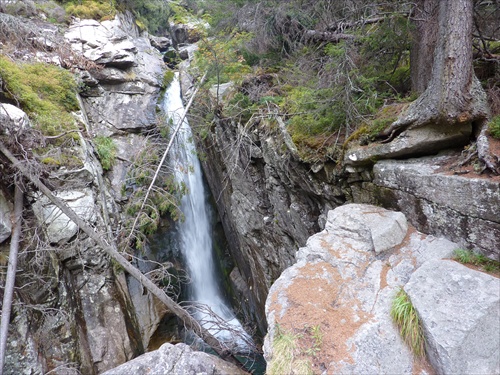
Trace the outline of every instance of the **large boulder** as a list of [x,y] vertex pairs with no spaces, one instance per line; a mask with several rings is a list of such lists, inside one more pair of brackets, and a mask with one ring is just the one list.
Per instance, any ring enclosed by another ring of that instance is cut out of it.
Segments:
[[206,353],[193,351],[186,344],[180,344],[174,345],[167,343],[162,345],[159,349],[145,354],[126,363],[103,373],[102,375],[122,375],[137,374],[160,375],[170,374],[173,375],[196,374],[217,375],[241,375],[248,374],[239,368],[212,355]]
[[149,34],[149,39],[151,43],[151,45],[157,49],[161,52],[165,52],[168,48],[172,46],[172,40],[166,37],[161,37],[150,35]]
[[[365,374],[411,374],[420,373],[411,353],[401,339],[398,331],[390,317],[391,302],[398,289],[405,284],[416,269],[429,260],[449,257],[457,245],[447,240],[424,235],[407,226],[404,217],[399,213],[368,205],[348,204],[329,212],[325,230],[309,238],[305,247],[298,250],[296,263],[284,271],[271,288],[266,303],[266,315],[269,326],[269,332],[265,339],[264,352],[266,359],[272,361],[275,354],[274,341],[277,336],[276,326],[282,332],[291,332],[297,335],[298,358],[310,361],[314,373]],[[318,340],[313,332],[313,328],[320,331],[322,339]]]
[[450,260],[434,260],[426,263],[413,274],[404,289],[408,294],[421,319],[425,331],[427,355],[438,374],[500,374],[500,279],[482,272],[476,271]]
[[[54,243],[64,243],[69,241],[78,231],[78,226],[70,219],[57,207],[44,196],[40,196],[33,204],[33,210],[39,222],[46,227],[49,242]],[[94,201],[94,195],[91,189],[81,189],[83,190],[65,191],[56,192],[55,195],[66,203],[79,216],[86,222],[95,222],[97,216]]]
[[0,243],[6,240],[11,235],[12,227],[11,217],[12,211],[12,205],[6,198],[0,189]]
[[405,237],[408,229],[408,225],[405,217],[401,212],[389,211],[381,208],[369,206],[361,204],[350,204],[332,211],[328,212],[328,220],[325,229],[334,233],[351,232],[354,227],[358,234],[363,235],[367,243],[371,241],[373,251],[379,253],[392,248],[400,244]]
[[93,20],[82,20],[72,24],[65,35],[65,37],[71,44],[73,49],[81,53],[87,58],[99,64],[122,67],[127,67],[135,64],[135,57],[137,49],[132,41],[128,39],[128,35],[117,26],[115,20],[111,21],[103,21],[103,23]]

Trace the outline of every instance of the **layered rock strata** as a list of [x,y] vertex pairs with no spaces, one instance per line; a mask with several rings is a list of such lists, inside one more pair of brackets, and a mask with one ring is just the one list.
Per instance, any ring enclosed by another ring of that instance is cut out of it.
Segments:
[[444,236],[456,242],[463,248],[472,249],[500,261],[500,216],[498,212],[500,205],[500,180],[479,175],[462,175],[454,174],[444,167],[456,162],[456,154],[444,154],[439,156],[404,160],[386,160],[377,162],[373,168],[373,178],[369,181],[353,181],[351,188],[354,202],[377,204],[390,209],[403,211],[411,223],[420,231],[440,236]]

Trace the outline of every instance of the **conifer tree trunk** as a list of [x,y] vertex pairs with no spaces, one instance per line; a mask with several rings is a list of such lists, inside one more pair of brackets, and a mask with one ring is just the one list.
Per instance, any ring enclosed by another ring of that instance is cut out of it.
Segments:
[[410,68],[411,78],[411,88],[415,93],[422,94],[428,86],[431,77],[432,69],[431,63],[436,45],[438,32],[438,16],[439,4],[434,0],[418,0],[411,17],[415,28],[413,35],[412,46],[410,53],[410,58],[411,64]]
[[[422,94],[408,109],[385,133],[392,138],[405,129],[437,124],[444,127],[467,123],[479,122],[488,117],[488,110],[485,93],[473,72],[472,55],[473,0],[428,0],[426,5],[430,10],[434,6],[438,6],[438,32],[432,60],[432,70],[429,84]],[[418,64],[424,63],[422,58]]]

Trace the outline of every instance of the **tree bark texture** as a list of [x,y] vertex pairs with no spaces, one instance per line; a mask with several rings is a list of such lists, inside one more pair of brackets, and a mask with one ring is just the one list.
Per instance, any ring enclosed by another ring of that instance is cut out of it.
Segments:
[[418,99],[410,105],[406,112],[401,115],[384,134],[391,140],[405,129],[430,125],[434,126],[447,127],[459,124],[472,123],[489,117],[485,93],[473,72],[472,56],[473,0],[425,0],[433,3],[438,6],[438,32],[433,57],[431,78],[426,89]]
[[21,228],[23,204],[23,193],[20,186],[16,185],[15,190],[13,224],[13,229],[11,239],[6,280],[3,299],[0,329],[0,375],[2,375],[5,362],[6,349],[8,332],[15,282],[15,277],[17,270],[17,260],[19,247]]
[[438,14],[439,6],[436,0],[418,0],[415,7],[411,18],[415,27],[410,55],[411,64],[410,69],[412,90],[421,95],[427,87],[431,78],[432,68],[431,62],[433,58],[437,40],[438,30]]

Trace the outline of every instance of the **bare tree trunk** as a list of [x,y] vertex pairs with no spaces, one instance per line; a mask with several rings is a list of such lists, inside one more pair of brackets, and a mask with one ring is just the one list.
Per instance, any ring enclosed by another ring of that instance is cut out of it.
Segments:
[[9,256],[7,273],[3,299],[1,320],[0,327],[0,375],[2,375],[5,361],[6,348],[13,296],[16,272],[17,270],[17,260],[20,238],[23,203],[23,193],[19,185],[16,184],[15,189],[14,210],[13,219],[12,217],[13,225]]
[[131,264],[120,254],[116,248],[106,242],[106,236],[97,232],[77,215],[65,202],[58,198],[41,182],[37,176],[32,175],[27,167],[11,154],[1,141],[0,144],[0,150],[25,177],[32,183],[55,205],[67,216],[100,247],[126,271],[162,302],[171,311],[181,319],[187,328],[191,329],[211,347],[224,359],[242,368],[241,363],[230,353],[225,349],[218,339],[213,336],[210,332],[199,324],[187,311],[166,295],[164,291],[157,286],[139,270]]
[[439,5],[436,0],[418,0],[411,18],[412,18],[415,28],[410,56],[411,65],[410,69],[412,90],[419,94],[423,93],[427,87],[431,78],[432,68],[431,60],[434,55],[437,40],[438,30],[438,13]]

